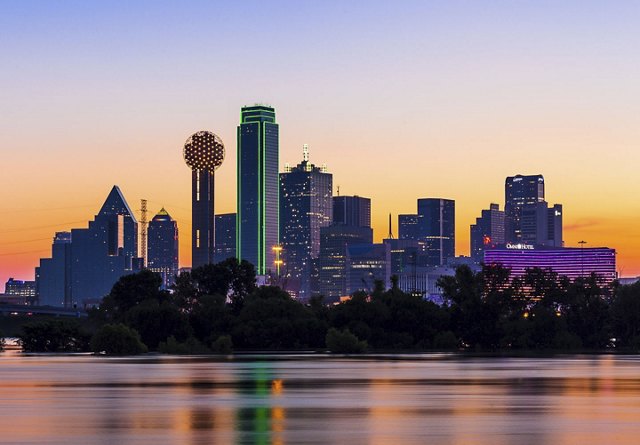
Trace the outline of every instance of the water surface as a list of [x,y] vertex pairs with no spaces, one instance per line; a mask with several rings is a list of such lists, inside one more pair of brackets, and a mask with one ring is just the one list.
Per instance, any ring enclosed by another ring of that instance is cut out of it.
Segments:
[[357,359],[312,355],[244,356],[232,358],[154,356],[139,358],[111,358],[86,355],[22,355],[18,353],[0,353],[0,443],[15,444],[335,444],[565,444],[640,444],[640,356],[576,356],[549,358],[473,358],[450,355],[372,356]]

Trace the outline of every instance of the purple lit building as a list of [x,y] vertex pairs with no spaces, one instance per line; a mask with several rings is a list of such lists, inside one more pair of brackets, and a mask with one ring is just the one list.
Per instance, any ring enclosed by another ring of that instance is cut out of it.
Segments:
[[545,269],[550,268],[560,276],[566,276],[572,280],[581,277],[587,277],[594,273],[600,278],[603,285],[610,285],[616,278],[616,250],[604,247],[592,248],[559,248],[517,243],[508,243],[502,246],[484,251],[484,264],[500,264],[510,269],[512,276],[520,276],[525,274],[526,269],[536,267]]

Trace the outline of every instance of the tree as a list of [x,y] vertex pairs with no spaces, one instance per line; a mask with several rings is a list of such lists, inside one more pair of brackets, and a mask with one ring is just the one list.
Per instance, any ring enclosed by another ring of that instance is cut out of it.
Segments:
[[239,315],[233,331],[233,344],[241,347],[250,348],[284,349],[291,348],[323,347],[326,327],[316,319],[311,311],[299,302],[294,300],[280,288],[272,286],[265,286],[258,289],[247,298]]
[[22,347],[25,352],[84,352],[89,350],[89,343],[90,335],[81,328],[77,320],[56,320],[45,320],[28,323],[22,327],[22,334],[19,336]]
[[617,288],[611,307],[611,315],[613,330],[613,334],[617,340],[617,344],[623,347],[630,347],[637,349],[640,344],[640,281],[630,285],[624,285]]
[[568,330],[579,337],[585,347],[592,349],[603,349],[609,344],[610,335],[609,301],[604,290],[599,285],[597,276],[593,275],[587,278],[578,278],[567,288],[567,306],[566,317]]
[[167,301],[160,302],[152,300],[146,300],[127,312],[124,321],[126,325],[138,331],[143,342],[149,349],[154,350],[157,348],[160,342],[166,341],[169,336],[173,336],[180,342],[184,341],[191,336],[192,331],[188,321],[188,316],[184,313],[176,306]]
[[330,328],[327,333],[325,341],[327,347],[331,353],[343,354],[356,353],[361,353],[365,352],[368,346],[366,341],[361,341],[347,329],[340,331],[334,328]]
[[126,326],[120,323],[114,324],[107,324],[101,327],[94,335],[91,340],[91,350],[96,353],[103,352],[110,355],[135,355],[147,352],[147,347],[143,344],[137,331]]
[[162,283],[160,275],[146,269],[138,273],[126,275],[120,278],[113,286],[111,291],[103,300],[100,306],[100,311],[106,320],[123,321],[128,311],[147,300],[160,301],[168,298],[168,293],[159,290]]

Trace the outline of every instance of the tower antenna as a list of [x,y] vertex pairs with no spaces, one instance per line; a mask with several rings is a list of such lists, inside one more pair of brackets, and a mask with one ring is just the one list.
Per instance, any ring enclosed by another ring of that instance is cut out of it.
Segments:
[[389,214],[388,225],[389,231],[388,235],[388,239],[394,239],[394,236],[392,232],[392,217],[390,212]]
[[147,199],[141,199],[141,210],[140,208],[141,216],[140,220],[141,230],[140,257],[142,258],[143,262],[143,267],[147,266]]
[[304,162],[308,162],[309,160],[309,151],[308,144],[303,144],[303,160]]

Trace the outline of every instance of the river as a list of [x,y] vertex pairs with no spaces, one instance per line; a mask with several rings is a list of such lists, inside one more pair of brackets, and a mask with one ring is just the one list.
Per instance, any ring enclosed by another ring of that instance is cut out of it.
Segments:
[[17,352],[0,353],[0,443],[17,444],[398,444],[498,445],[507,444],[640,444],[640,357],[607,355],[522,358],[470,357],[443,354],[366,356],[354,358],[299,354],[214,357],[147,356],[138,358],[112,358],[87,355],[24,355]]

